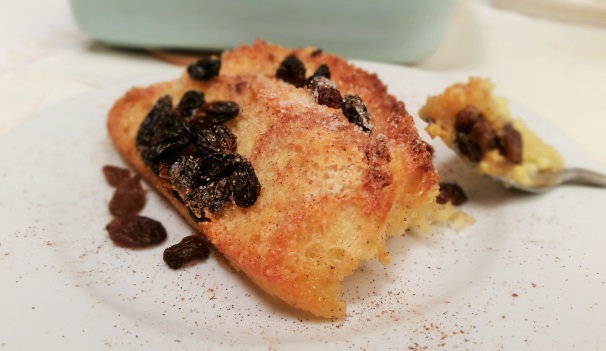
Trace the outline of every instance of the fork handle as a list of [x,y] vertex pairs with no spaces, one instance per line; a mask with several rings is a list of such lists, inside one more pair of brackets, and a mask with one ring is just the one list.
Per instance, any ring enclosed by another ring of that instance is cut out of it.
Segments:
[[572,168],[568,169],[565,169],[562,175],[562,183],[572,183],[590,185],[600,187],[606,187],[606,175],[593,171],[587,169],[579,168]]

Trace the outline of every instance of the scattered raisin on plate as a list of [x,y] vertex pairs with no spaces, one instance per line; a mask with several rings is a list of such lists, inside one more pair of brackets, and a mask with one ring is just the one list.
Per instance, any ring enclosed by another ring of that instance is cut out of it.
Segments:
[[116,217],[126,217],[136,215],[144,208],[146,200],[145,192],[142,187],[140,180],[140,176],[137,175],[121,183],[116,189],[109,203],[109,210],[112,215]]
[[184,264],[195,259],[201,259],[203,260],[209,257],[210,251],[209,243],[203,237],[196,235],[191,235],[184,238],[178,243],[169,247],[164,251],[163,256],[165,262],[171,269],[178,269]]
[[106,226],[110,239],[115,243],[121,246],[130,247],[146,247],[161,243],[167,236],[166,231],[161,223],[150,218],[136,215],[114,219]]
[[121,184],[130,180],[130,172],[128,169],[122,168],[115,166],[109,165],[105,165],[107,166],[103,166],[102,171],[107,182],[110,186],[117,187]]

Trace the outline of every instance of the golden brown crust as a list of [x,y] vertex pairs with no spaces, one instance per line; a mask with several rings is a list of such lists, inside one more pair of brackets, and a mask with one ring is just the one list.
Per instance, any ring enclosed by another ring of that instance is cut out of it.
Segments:
[[[326,54],[312,55],[313,48],[290,50],[259,41],[223,55],[221,75],[207,83],[194,82],[186,74],[174,81],[133,89],[117,102],[109,113],[108,128],[110,136],[124,159],[152,185],[166,196],[185,218],[206,236],[234,267],[241,270],[266,291],[294,306],[323,317],[342,317],[345,313],[345,304],[340,300],[342,280],[353,272],[362,261],[377,257],[384,262],[389,261],[384,239],[402,233],[417,221],[423,221],[423,207],[435,199],[438,179],[429,155],[419,138],[411,117],[400,102],[390,95],[376,76],[354,67],[340,58]],[[231,205],[215,215],[208,213],[211,222],[196,223],[182,204],[171,195],[170,184],[150,171],[140,159],[135,144],[137,129],[158,97],[169,94],[176,102],[189,88],[205,91],[207,101],[232,100],[240,105],[240,115],[226,124],[238,138],[238,152],[250,160],[262,185],[261,194],[253,207],[243,208]],[[306,88],[297,88],[275,78],[275,72],[284,56],[295,53],[305,64],[309,76],[323,62],[330,67],[333,79],[343,94],[359,94],[367,105],[374,128],[370,136],[348,121],[340,110],[318,105]]]

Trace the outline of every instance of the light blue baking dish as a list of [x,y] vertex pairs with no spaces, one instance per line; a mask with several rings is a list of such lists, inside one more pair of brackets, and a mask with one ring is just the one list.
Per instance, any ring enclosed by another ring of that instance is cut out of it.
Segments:
[[260,38],[284,46],[313,46],[350,58],[403,63],[411,63],[426,57],[437,48],[445,33],[456,0],[390,0],[370,1],[348,0],[310,0],[304,1],[254,0],[69,0],[76,21],[83,31],[93,38],[116,46],[157,49],[194,49],[217,50],[233,48]]

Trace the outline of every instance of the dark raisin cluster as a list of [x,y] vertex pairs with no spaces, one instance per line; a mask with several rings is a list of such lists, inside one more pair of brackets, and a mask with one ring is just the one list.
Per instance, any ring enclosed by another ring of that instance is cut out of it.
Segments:
[[498,149],[500,154],[504,156],[506,160],[514,164],[520,164],[522,161],[522,139],[520,134],[511,124],[507,124],[502,130],[500,134],[496,133],[489,122],[481,111],[476,106],[470,105],[464,108],[456,115],[455,124],[455,143],[460,153],[466,157],[472,162],[480,162],[487,151]]
[[136,138],[136,143],[144,162],[157,174],[159,170],[160,161],[164,161],[171,156],[184,149],[190,144],[190,140],[192,136],[192,131],[189,124],[177,116],[177,110],[172,108],[172,99],[168,96],[164,96],[157,101],[141,125]]
[[156,174],[170,182],[174,196],[187,206],[193,218],[199,221],[208,221],[204,210],[216,213],[233,201],[237,206],[248,207],[254,204],[260,193],[261,186],[250,162],[236,151],[237,141],[236,137],[223,123],[237,116],[240,108],[235,102],[229,101],[206,102],[203,92],[187,91],[174,109],[171,98],[167,96],[160,98],[140,126],[137,136],[137,145],[141,158]]
[[372,130],[372,126],[370,122],[370,115],[364,102],[358,95],[347,95],[343,97],[336,85],[331,79],[331,72],[329,67],[325,64],[320,65],[316,71],[309,78],[305,78],[306,69],[303,62],[294,55],[288,55],[281,63],[276,72],[276,77],[296,87],[301,87],[305,86],[311,92],[318,104],[337,109],[342,109],[343,113],[350,122],[361,127],[364,132],[370,133]]

